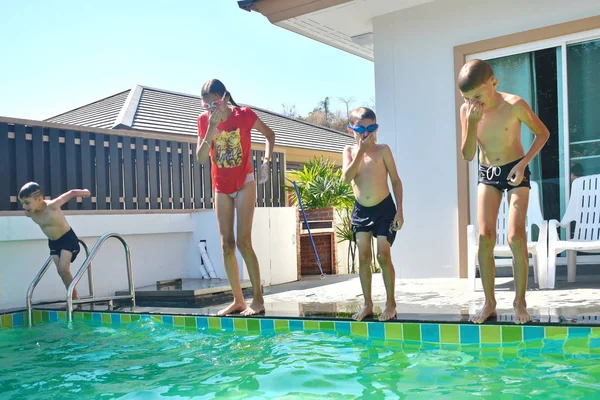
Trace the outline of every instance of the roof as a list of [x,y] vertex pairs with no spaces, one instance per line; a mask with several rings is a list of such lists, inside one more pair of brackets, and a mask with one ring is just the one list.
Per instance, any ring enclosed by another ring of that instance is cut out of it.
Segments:
[[[47,119],[46,121],[66,124],[113,129],[127,129],[165,133],[197,135],[197,118],[204,110],[200,96],[181,93],[137,85],[133,89],[122,92]],[[354,144],[354,139],[347,134],[284,116],[258,107],[250,106],[256,113],[276,134],[276,146],[342,153],[344,146]],[[252,130],[252,143],[265,143],[265,137],[257,131]]]

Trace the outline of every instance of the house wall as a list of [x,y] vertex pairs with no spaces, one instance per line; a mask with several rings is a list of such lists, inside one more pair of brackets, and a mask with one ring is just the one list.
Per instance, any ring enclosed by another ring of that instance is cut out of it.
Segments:
[[461,165],[457,150],[455,97],[456,93],[453,48],[459,45],[580,19],[600,14],[600,2],[584,0],[506,0],[501,2],[488,0],[439,0],[434,2],[374,18],[374,46],[376,97],[378,120],[381,126],[378,136],[379,142],[390,144],[404,187],[404,208],[405,224],[392,249],[392,257],[399,278],[448,277],[459,277],[459,214],[458,191],[469,191],[464,181],[458,188],[457,165]]
[[[91,249],[100,236],[107,232],[116,232],[122,235],[130,246],[135,286],[140,287],[153,284],[158,280],[182,278],[200,278],[201,257],[197,245],[200,239],[207,239],[207,249],[218,278],[227,279],[222,260],[220,240],[214,210],[203,210],[191,213],[179,213],[76,215],[67,215],[67,219],[80,238],[86,242]],[[0,310],[24,306],[28,286],[48,257],[47,240],[39,228],[26,216],[0,216]],[[253,229],[254,247],[261,266],[262,280],[265,285],[296,281],[295,234],[282,235],[278,242],[273,242],[273,236],[288,232],[296,233],[295,208],[264,208],[256,208]],[[121,244],[116,239],[109,239],[98,253],[92,264],[97,297],[111,295],[116,291],[128,288],[124,254]],[[52,265],[34,292],[34,301],[58,299],[65,295],[65,288]],[[72,265],[73,274],[78,270],[85,258],[83,252]],[[77,289],[83,294],[87,294],[87,280],[84,276]],[[243,279],[247,279],[247,272],[238,251],[238,259]],[[268,239],[265,235],[265,226],[274,226]]]

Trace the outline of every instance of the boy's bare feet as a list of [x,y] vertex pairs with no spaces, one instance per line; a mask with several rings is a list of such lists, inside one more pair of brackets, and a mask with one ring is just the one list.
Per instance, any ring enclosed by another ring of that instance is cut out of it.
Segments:
[[514,320],[515,324],[524,324],[531,321],[532,319],[526,308],[526,301],[520,302],[515,301],[513,304],[514,310]]
[[496,309],[496,302],[486,302],[480,311],[476,314],[470,318],[470,321],[477,324],[480,324],[486,321],[488,318],[497,316]]
[[361,321],[365,318],[373,315],[373,306],[371,305],[365,305],[363,309],[359,312],[353,315],[352,318],[353,319],[357,321]]
[[379,321],[387,321],[393,319],[395,319],[396,315],[396,303],[394,302],[387,302],[384,310],[379,317]]
[[241,313],[242,316],[249,316],[259,314],[264,312],[265,310],[264,305],[264,301],[263,300],[257,301],[259,300],[253,300],[250,306],[248,307],[243,311]]
[[234,301],[232,304],[225,308],[217,312],[217,316],[221,316],[236,313],[240,313],[245,310],[246,310],[247,307],[245,303],[246,302],[238,303]]

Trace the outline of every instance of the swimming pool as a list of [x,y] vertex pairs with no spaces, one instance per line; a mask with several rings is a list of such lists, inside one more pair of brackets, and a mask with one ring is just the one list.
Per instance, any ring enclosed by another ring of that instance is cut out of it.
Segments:
[[[600,392],[600,328],[491,325],[394,323],[272,319],[262,318],[219,318],[78,312],[72,328],[68,328],[58,312],[34,312],[36,324],[33,328],[0,329],[0,391],[3,399],[149,399],[167,397],[182,399],[242,398],[247,399],[357,399],[407,399],[518,398],[595,398]],[[18,327],[25,319],[23,313],[0,317],[2,328]]]

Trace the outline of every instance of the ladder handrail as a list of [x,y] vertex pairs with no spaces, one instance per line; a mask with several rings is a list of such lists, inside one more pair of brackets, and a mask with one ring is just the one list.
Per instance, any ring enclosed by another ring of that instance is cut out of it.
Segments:
[[98,252],[101,247],[107,239],[113,237],[119,240],[123,246],[125,251],[129,290],[129,296],[114,296],[109,298],[115,299],[119,298],[131,298],[133,307],[135,307],[135,296],[131,262],[131,256],[129,246],[119,233],[110,232],[105,234],[97,241],[79,270],[74,277],[67,290],[67,308],[66,312],[67,316],[67,323],[72,321],[73,304],[94,302],[87,299],[82,299],[73,301],[72,294],[75,287],[91,264],[91,262]]
[[[33,305],[38,303],[33,303],[32,298],[35,289],[47,271],[49,267],[53,260],[53,256],[50,255],[40,270],[36,275],[28,288],[27,293],[26,301],[28,314],[28,324],[30,328],[32,325],[32,311]],[[93,297],[94,295],[94,288],[92,270],[90,265],[88,269],[88,283],[90,296]],[[78,242],[83,246],[86,254],[86,259],[88,258],[90,253],[89,248],[86,243],[82,240],[78,238]]]

